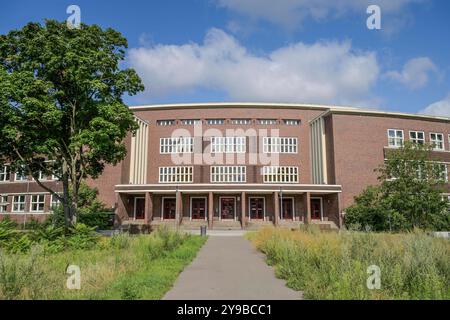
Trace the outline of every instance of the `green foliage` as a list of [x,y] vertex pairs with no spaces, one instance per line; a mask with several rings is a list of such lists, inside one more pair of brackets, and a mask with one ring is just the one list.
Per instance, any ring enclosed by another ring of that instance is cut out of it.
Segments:
[[388,154],[387,161],[376,170],[380,173],[379,179],[381,183],[378,187],[370,186],[355,198],[355,203],[346,209],[345,222],[346,226],[351,229],[368,229],[376,231],[384,231],[389,230],[393,231],[410,230],[417,228],[428,230],[450,230],[450,208],[448,202],[440,195],[445,191],[441,188],[445,182],[442,172],[437,164],[432,161],[430,152],[431,148],[429,145],[419,145],[406,142],[404,146],[397,150],[391,150]]
[[[447,239],[434,238],[419,232],[404,234],[363,233],[349,232],[339,234],[325,233],[314,234],[302,232],[270,228],[251,235],[251,240],[256,244],[257,248],[266,254],[268,263],[275,266],[277,276],[286,280],[289,287],[304,292],[306,299],[450,299],[450,292],[448,285],[450,281],[450,245]],[[381,273],[381,289],[370,289],[366,286],[369,275],[367,268],[372,265],[379,266]]]
[[89,227],[81,223],[77,223],[74,227],[70,228],[70,235],[67,239],[67,243],[70,248],[75,249],[90,249],[95,246],[99,239],[99,235],[95,233],[95,227]]
[[41,183],[38,176],[39,171],[48,176],[53,174],[59,178],[67,195],[70,185],[72,189],[72,200],[64,199],[66,225],[74,223],[80,182],[88,177],[97,178],[107,164],[116,164],[125,158],[126,150],[123,140],[129,132],[138,129],[132,113],[122,99],[123,94],[133,95],[144,89],[140,79],[133,69],[120,69],[119,64],[124,60],[127,41],[120,33],[112,29],[102,29],[98,26],[82,24],[80,29],[69,29],[64,21],[46,20],[44,25],[37,23],[30,23],[19,30],[14,30],[5,35],[0,35],[0,142],[0,162],[8,161],[12,170],[30,174],[46,191],[56,191]]

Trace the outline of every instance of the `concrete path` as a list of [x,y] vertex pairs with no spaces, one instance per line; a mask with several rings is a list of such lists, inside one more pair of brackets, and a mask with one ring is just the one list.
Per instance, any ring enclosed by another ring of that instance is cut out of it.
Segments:
[[242,300],[262,300],[266,299],[283,300],[301,299],[301,293],[286,287],[283,280],[275,278],[274,271],[264,260],[264,256],[253,247],[250,242],[241,236],[211,236],[202,248],[193,262],[182,272],[171,290],[167,292],[163,299],[180,299],[191,300],[204,299],[211,300],[220,299],[229,300],[233,299]]

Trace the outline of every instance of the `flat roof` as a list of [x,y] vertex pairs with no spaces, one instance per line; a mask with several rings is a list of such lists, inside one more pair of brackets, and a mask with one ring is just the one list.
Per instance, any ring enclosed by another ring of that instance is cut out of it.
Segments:
[[206,108],[232,108],[247,107],[256,108],[260,107],[277,108],[300,109],[312,109],[325,111],[319,117],[332,113],[345,114],[357,114],[379,116],[385,116],[431,120],[450,121],[450,117],[426,115],[424,114],[419,114],[396,112],[392,112],[374,109],[369,109],[358,107],[331,105],[293,103],[281,103],[247,102],[204,102],[200,103],[188,103],[166,104],[140,105],[128,107],[133,111],[139,111],[165,109],[183,109]]

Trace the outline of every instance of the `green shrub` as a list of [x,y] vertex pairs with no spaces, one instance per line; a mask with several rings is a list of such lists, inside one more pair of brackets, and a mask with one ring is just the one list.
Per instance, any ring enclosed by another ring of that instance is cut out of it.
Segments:
[[101,212],[96,212],[80,213],[78,217],[78,222],[86,225],[92,227],[94,227],[101,230],[107,230],[112,229],[113,225],[112,221],[114,216],[114,213],[110,211],[99,211]]
[[90,249],[94,247],[97,243],[100,237],[99,235],[95,233],[95,228],[87,226],[81,223],[77,223],[73,228],[70,228],[70,234],[67,238],[67,244],[70,248],[75,249]]

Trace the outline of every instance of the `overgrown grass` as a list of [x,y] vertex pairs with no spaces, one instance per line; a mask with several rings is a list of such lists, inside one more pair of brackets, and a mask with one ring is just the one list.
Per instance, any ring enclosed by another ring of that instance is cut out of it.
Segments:
[[[450,243],[448,239],[433,238],[423,233],[417,232],[405,234],[361,233],[321,233],[316,230],[291,231],[282,229],[267,228],[255,233],[248,234],[248,238],[267,256],[268,263],[274,266],[278,277],[286,280],[289,287],[303,292],[306,299],[450,299]],[[381,271],[381,289],[367,289],[367,279],[373,273],[368,273],[367,268],[372,265],[378,266]]]
[[[0,257],[0,299],[160,299],[171,287],[178,275],[183,269],[195,256],[197,252],[207,239],[203,237],[186,235],[166,230],[161,230],[150,235],[130,236],[124,234],[108,238],[102,238],[93,249],[73,249],[52,254],[36,245],[28,254],[16,254],[1,252]],[[67,290],[66,283],[69,276],[66,271],[68,265],[76,265],[80,267],[81,273],[81,290]]]

